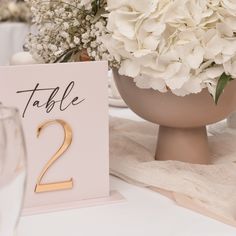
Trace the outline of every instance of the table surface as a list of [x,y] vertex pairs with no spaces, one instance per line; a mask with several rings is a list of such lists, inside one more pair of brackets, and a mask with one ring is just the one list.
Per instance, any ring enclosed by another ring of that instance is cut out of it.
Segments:
[[[145,236],[211,236],[236,236],[236,228],[231,227],[186,209],[179,207],[170,200],[155,192],[128,184],[114,177],[111,177],[111,189],[119,191],[126,199],[126,202],[110,205],[77,209],[73,210],[32,216],[22,217],[19,226],[18,236],[73,236],[93,236],[97,235],[110,236]],[[136,120],[141,120],[128,109],[113,109],[110,110],[110,114],[114,116],[123,117]]]

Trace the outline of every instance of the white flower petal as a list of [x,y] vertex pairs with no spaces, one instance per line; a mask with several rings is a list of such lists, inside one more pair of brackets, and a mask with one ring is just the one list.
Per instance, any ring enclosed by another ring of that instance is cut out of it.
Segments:
[[135,61],[128,59],[124,60],[121,64],[121,68],[120,66],[119,73],[122,75],[126,75],[130,77],[137,77],[139,75],[140,71],[140,65],[135,62]]

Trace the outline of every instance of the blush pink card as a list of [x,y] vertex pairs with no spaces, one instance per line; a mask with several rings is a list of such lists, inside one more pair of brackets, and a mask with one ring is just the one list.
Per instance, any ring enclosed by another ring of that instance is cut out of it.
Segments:
[[[21,113],[28,154],[28,170],[27,187],[25,203],[25,210],[32,213],[43,211],[75,207],[83,202],[89,205],[97,199],[104,201],[109,197],[109,172],[108,127],[107,62],[86,62],[78,63],[0,67],[0,100],[4,105],[18,107]],[[37,187],[37,183],[42,186]]]

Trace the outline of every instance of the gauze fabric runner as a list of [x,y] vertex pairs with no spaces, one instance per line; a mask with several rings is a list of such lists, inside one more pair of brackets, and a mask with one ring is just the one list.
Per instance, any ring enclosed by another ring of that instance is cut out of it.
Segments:
[[236,130],[227,128],[226,122],[222,122],[218,124],[208,127],[209,140],[212,156],[213,165],[199,165],[173,161],[154,161],[155,148],[157,141],[158,126],[147,122],[139,122],[117,118],[110,118],[110,173],[131,183],[145,187],[161,193],[174,200],[177,204],[213,218],[222,222],[236,227]]

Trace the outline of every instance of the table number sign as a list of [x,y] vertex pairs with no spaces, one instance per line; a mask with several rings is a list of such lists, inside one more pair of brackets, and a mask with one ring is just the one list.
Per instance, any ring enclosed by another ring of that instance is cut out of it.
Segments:
[[28,173],[25,206],[26,212],[33,213],[54,210],[83,205],[90,205],[99,201],[110,201],[109,194],[109,162],[108,139],[107,62],[86,62],[84,63],[75,63],[61,64],[0,67],[0,100],[6,106],[16,106],[20,109],[28,152]]

